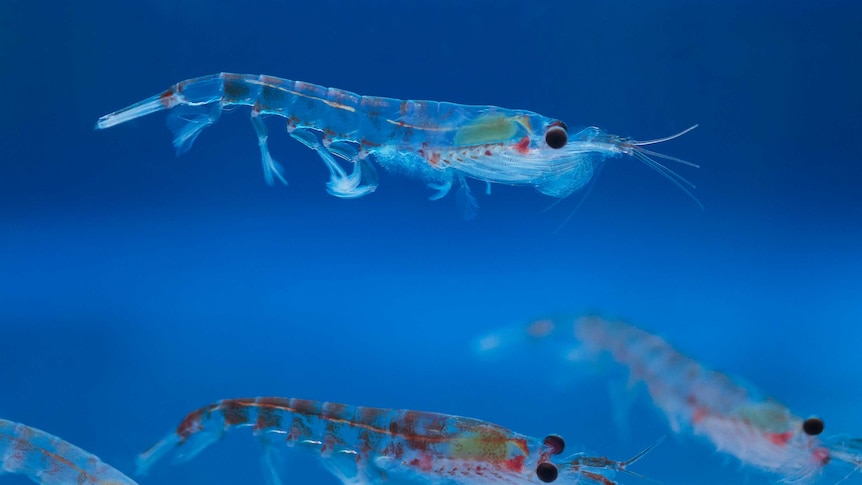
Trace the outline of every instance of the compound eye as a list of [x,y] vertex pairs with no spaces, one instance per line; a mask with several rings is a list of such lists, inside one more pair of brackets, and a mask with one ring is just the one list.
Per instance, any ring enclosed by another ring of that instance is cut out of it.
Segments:
[[541,463],[537,466],[536,473],[537,477],[544,483],[549,483],[553,482],[557,479],[558,475],[558,471],[557,467],[553,463],[545,462]]
[[818,417],[810,417],[804,421],[802,427],[804,432],[809,435],[813,436],[818,435],[823,432],[825,425],[822,419]]
[[554,149],[559,149],[566,145],[568,137],[566,126],[561,122],[555,122],[549,126],[545,134],[545,141],[548,146]]
[[549,450],[552,455],[559,455],[564,451],[565,447],[565,443],[564,439],[560,436],[555,434],[551,434],[544,438],[544,444]]

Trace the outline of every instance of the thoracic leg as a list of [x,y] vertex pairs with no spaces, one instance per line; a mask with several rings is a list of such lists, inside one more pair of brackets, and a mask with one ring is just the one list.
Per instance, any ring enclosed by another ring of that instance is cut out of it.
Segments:
[[281,165],[273,159],[269,151],[267,142],[268,134],[266,127],[258,111],[252,109],[251,121],[257,135],[259,147],[261,153],[264,175],[266,182],[271,186],[277,177],[283,184],[287,185],[287,181],[283,175],[283,169]]
[[[360,159],[352,160],[353,166],[352,172],[348,175],[335,159],[333,155],[321,142],[316,134],[308,130],[295,129],[289,132],[292,137],[309,148],[317,152],[330,171],[330,180],[327,184],[327,189],[330,194],[342,198],[358,198],[374,191],[376,187],[373,178],[366,175],[363,171],[364,164]],[[370,183],[363,184],[363,180],[370,180]]]

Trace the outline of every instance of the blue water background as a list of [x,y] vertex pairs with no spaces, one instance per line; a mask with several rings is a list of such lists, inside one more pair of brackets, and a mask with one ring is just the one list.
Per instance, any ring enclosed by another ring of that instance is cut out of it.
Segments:
[[[0,416],[54,432],[131,474],[134,456],[173,428],[187,411],[223,397],[275,395],[472,415],[534,436],[561,432],[571,446],[623,459],[669,430],[640,392],[624,430],[617,425],[607,376],[578,376],[560,387],[556,370],[527,357],[499,364],[480,363],[470,351],[470,340],[485,331],[552,312],[603,311],[655,331],[700,361],[748,379],[802,415],[823,415],[828,431],[862,435],[862,326],[862,142],[862,29],[862,8],[854,2],[549,2],[475,1],[247,2],[230,1],[68,2],[5,0],[0,7],[0,83],[4,97],[0,126]],[[577,205],[577,195],[545,212],[552,200],[528,188],[495,186],[489,198],[475,187],[482,208],[476,221],[462,221],[453,197],[429,203],[429,190],[416,180],[382,172],[378,192],[354,201],[327,196],[323,163],[271,122],[270,148],[286,167],[290,186],[266,187],[247,111],[238,108],[202,134],[191,152],[177,160],[161,113],[100,133],[92,129],[97,117],[160,91],[178,80],[221,71],[263,73],[376,95],[522,108],[641,139],[665,136],[700,122],[700,129],[656,149],[702,164],[700,169],[672,166],[695,183],[704,211],[663,178],[632,159],[609,160],[590,195],[562,230],[553,232]],[[637,465],[637,470],[666,484],[769,483],[772,479],[742,468],[697,439],[669,440]],[[161,465],[139,483],[263,483],[251,434],[238,431],[188,465]],[[285,483],[338,483],[308,456],[286,452]],[[4,483],[26,483],[22,477],[3,477]]]

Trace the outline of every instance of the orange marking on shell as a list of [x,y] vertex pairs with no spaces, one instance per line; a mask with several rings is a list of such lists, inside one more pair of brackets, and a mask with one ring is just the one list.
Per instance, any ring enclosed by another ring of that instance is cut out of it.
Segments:
[[294,89],[297,94],[309,97],[324,98],[327,92],[327,88],[319,85],[302,81],[294,81]]
[[354,93],[336,88],[328,88],[326,97],[331,101],[330,105],[353,112],[355,111],[355,106],[358,106],[360,101],[360,96]]
[[285,80],[281,78],[276,77],[267,75],[261,75],[259,79],[261,83],[273,87],[279,86],[284,84]]
[[283,408],[288,408],[290,400],[288,399],[277,397],[258,397],[257,402],[258,406],[262,407]]
[[290,405],[296,412],[300,414],[315,415],[320,415],[322,403],[316,401],[301,399],[290,399]]
[[528,445],[526,439],[522,438],[520,438],[512,441],[516,447],[518,447],[521,452],[526,456],[530,453]]

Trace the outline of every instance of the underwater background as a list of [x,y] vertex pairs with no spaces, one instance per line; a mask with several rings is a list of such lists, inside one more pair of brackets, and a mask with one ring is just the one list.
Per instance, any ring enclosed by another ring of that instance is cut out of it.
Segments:
[[[0,6],[0,63],[4,100],[0,117],[0,417],[29,424],[70,440],[131,476],[134,457],[176,426],[185,413],[219,398],[268,395],[443,412],[481,418],[533,436],[561,433],[571,449],[624,459],[670,431],[641,389],[627,404],[614,399],[608,388],[625,374],[575,373],[568,377],[528,356],[490,364],[472,353],[472,340],[489,330],[556,313],[601,312],[655,332],[698,361],[754,383],[799,414],[823,416],[827,432],[862,436],[862,167],[862,5],[855,2],[702,2],[334,1],[229,1],[69,2],[4,0]],[[159,92],[178,81],[221,71],[268,74],[373,95],[521,108],[562,119],[571,127],[595,125],[615,134],[644,139],[666,136],[699,122],[700,128],[656,149],[702,165],[670,167],[693,182],[704,209],[656,173],[631,158],[611,159],[572,218],[557,231],[582,198],[580,193],[547,210],[553,200],[529,188],[494,185],[490,197],[477,187],[480,215],[465,222],[451,196],[433,203],[421,181],[382,171],[376,193],[353,201],[326,195],[327,172],[316,155],[269,122],[272,154],[285,165],[289,187],[265,185],[247,110],[236,109],[202,134],[190,152],[176,159],[162,113],[106,131],[92,130],[97,117]],[[771,483],[776,478],[745,468],[696,437],[668,439],[635,466],[637,472],[666,484]],[[263,484],[258,448],[250,433],[238,431],[188,464],[157,466],[140,484]],[[285,451],[284,483],[339,483],[307,455]],[[615,418],[621,405],[631,406],[625,424]],[[2,483],[28,483],[23,477],[3,476]],[[621,483],[646,483],[633,477],[620,477]],[[862,483],[859,473],[845,483]]]

